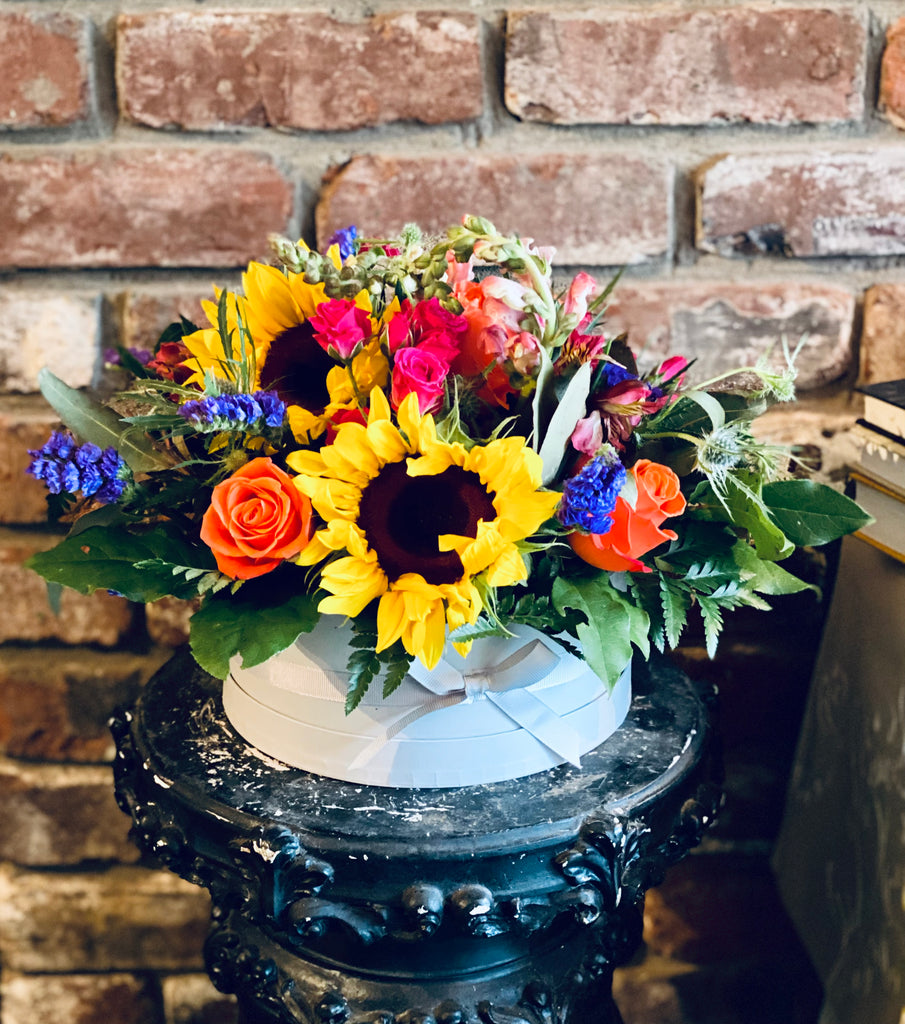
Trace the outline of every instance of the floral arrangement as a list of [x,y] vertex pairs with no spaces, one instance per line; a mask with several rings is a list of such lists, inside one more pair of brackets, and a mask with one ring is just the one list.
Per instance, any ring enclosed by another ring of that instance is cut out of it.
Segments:
[[354,635],[348,708],[353,708],[376,676],[389,694],[416,658],[432,668],[448,640],[464,655],[473,641],[524,622],[572,646],[611,685],[633,653],[676,644],[692,608],[702,616],[708,648],[713,653],[726,609],[767,606],[765,598],[807,586],[779,564],[797,546],[825,543],[864,524],[865,514],[842,494],[791,471],[789,452],[757,441],[750,424],[771,402],[793,397],[791,356],[782,373],[760,365],[728,378],[689,387],[687,361],[678,355],[642,373],[623,338],[608,336],[603,319],[609,291],[583,272],[559,290],[552,281],[551,251],[497,232],[489,221],[469,215],[439,238],[428,240],[412,225],[394,240],[359,239],[353,227],[337,234],[324,255],[284,239],[272,240],[280,266],[250,263],[240,294],[222,290],[204,307],[210,325],[173,324],[152,353],[116,352],[130,383],[104,405],[42,371],[41,389],[69,428],[32,453],[31,474],[44,481],[71,530],[56,547],[33,557],[30,564],[49,581],[87,593],[102,587],[144,603],[169,595],[198,602],[190,624],[193,656],[211,674],[225,679],[232,656],[254,665],[281,651],[325,615],[350,619]]

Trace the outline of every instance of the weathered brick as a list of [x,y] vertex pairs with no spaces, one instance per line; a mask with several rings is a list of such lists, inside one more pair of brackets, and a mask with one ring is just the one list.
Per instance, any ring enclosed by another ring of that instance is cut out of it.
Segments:
[[132,862],[138,860],[138,850],[128,839],[129,821],[116,804],[113,793],[113,776],[109,767],[86,765],[35,765],[0,759],[0,819],[5,823],[0,835],[0,858],[29,867],[75,865],[88,861],[115,861]]
[[[412,12],[381,14],[362,22],[340,21],[321,13],[278,11],[219,11],[187,10],[121,15],[117,25],[117,86],[123,115],[144,125],[208,130],[263,125],[326,131],[358,128],[392,121],[415,120],[432,124],[476,118],[483,110],[483,93],[478,19],[470,13]],[[412,69],[423,70],[413,88]]]
[[162,988],[166,1024],[238,1024],[238,1010],[234,997],[218,992],[206,975],[191,974],[170,976],[163,979]]
[[201,947],[208,928],[210,902],[207,893],[167,871],[151,871],[135,866],[121,866],[95,873],[57,873],[20,869],[0,864],[0,947],[4,968],[27,973],[153,970],[162,971],[201,970]]
[[694,855],[670,869],[663,884],[647,893],[644,911],[644,936],[648,949],[655,954],[697,963],[712,963],[753,956],[769,948],[780,958],[784,951],[799,950],[800,946],[792,926],[783,910],[769,865],[764,858],[739,853],[707,854]]
[[879,103],[879,108],[896,128],[905,129],[905,17],[901,17],[889,26],[886,36],[886,47],[882,58]]
[[3,1024],[34,1024],[38,1021],[57,1021],[72,1024],[160,1024],[161,1018],[151,979],[124,973],[106,974],[38,975],[14,974],[4,971],[0,985]]
[[867,290],[864,299],[863,329],[860,348],[860,364],[859,381],[866,383],[905,378],[905,285],[876,285]]
[[563,124],[616,123],[687,125],[726,122],[783,123],[845,121],[863,117],[866,33],[860,18],[851,10],[832,11],[818,8],[689,10],[685,4],[651,10],[546,10],[509,14],[506,50],[505,91],[507,107],[522,119]]
[[0,642],[55,640],[73,644],[94,643],[110,646],[117,643],[132,624],[132,608],[125,600],[102,591],[86,596],[67,589],[62,592],[59,615],[55,615],[48,598],[46,584],[42,578],[24,566],[24,561],[34,553],[52,546],[58,538],[41,534],[24,534],[0,529],[0,592],[16,595],[16,600],[7,604],[4,615],[0,619]]
[[905,193],[905,146],[860,151],[764,153],[724,156],[705,166],[697,173],[698,199],[697,247],[726,256],[761,254],[800,256],[883,256],[905,254],[905,214],[900,197]]
[[[37,379],[38,371],[47,364],[72,387],[81,387],[92,383],[99,359],[100,313],[100,300],[98,296],[17,290],[9,287],[0,291],[0,390],[11,392],[34,392],[38,390]],[[0,210],[0,221],[14,213]]]
[[144,682],[170,653],[159,651],[147,656],[123,652],[101,652],[85,648],[39,649],[4,649],[0,664],[0,750],[9,756],[56,761],[99,762],[112,760],[114,747],[107,723],[110,714],[119,706],[132,704],[140,693]]
[[[206,288],[195,293],[184,290],[172,293],[131,291],[118,295],[116,301],[120,341],[123,345],[152,351],[164,329],[184,317],[198,326],[207,326],[208,321],[201,306],[201,299],[215,299],[212,288]],[[218,278],[218,286],[237,288],[238,283]]]
[[538,244],[556,246],[559,262],[610,265],[637,263],[663,257],[669,247],[669,201],[673,169],[662,160],[580,153],[529,155],[464,154],[407,158],[361,155],[342,168],[324,188],[316,211],[317,237],[322,244],[336,229],[355,223],[364,235],[396,234],[409,221],[418,222],[425,231],[437,231],[459,222],[465,213],[479,214],[495,221],[498,230],[533,237]]
[[25,472],[32,458],[28,451],[40,448],[48,438],[52,430],[60,426],[57,416],[41,398],[0,397],[0,524],[24,524],[45,522],[47,518],[47,491],[45,485]]
[[771,363],[776,369],[784,368],[783,337],[793,349],[801,338],[807,339],[795,362],[798,370],[797,388],[802,391],[817,388],[848,373],[853,358],[852,329],[856,298],[848,291],[828,284],[780,283],[742,284],[686,282],[677,285],[640,282],[624,282],[616,286],[606,313],[608,333],[627,332],[629,342],[647,367],[676,352],[696,361],[691,371],[692,380],[703,381],[738,368],[752,365],[769,352]]
[[150,637],[154,643],[170,647],[176,647],[188,641],[189,637],[189,621],[197,606],[197,602],[187,601],[166,597],[146,605],[146,626]]
[[15,59],[3,61],[3,72],[0,76],[0,127],[17,129],[69,125],[85,118],[90,114],[91,84],[87,46],[89,27],[87,19],[62,13],[16,12],[9,11],[0,15],[0,54],[14,55]]
[[286,231],[292,204],[292,186],[267,155],[237,149],[135,148],[116,150],[80,149],[31,157],[0,156],[0,267],[237,266],[263,252],[268,233]]

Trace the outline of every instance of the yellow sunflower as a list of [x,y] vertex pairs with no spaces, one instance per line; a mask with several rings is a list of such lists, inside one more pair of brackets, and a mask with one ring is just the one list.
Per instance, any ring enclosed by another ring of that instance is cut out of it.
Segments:
[[[308,496],[325,523],[299,557],[300,564],[313,565],[329,557],[319,581],[329,595],[319,603],[320,612],[354,617],[377,598],[378,651],[401,639],[406,650],[431,669],[439,660],[448,629],[475,622],[484,605],[474,577],[482,574],[489,586],[513,585],[529,574],[517,543],[536,532],[553,513],[560,495],[541,490],[541,459],[515,436],[470,449],[438,440],[432,416],[420,416],[416,396],[410,393],[399,407],[397,428],[382,390],[372,390],[367,424],[340,424],[334,443],[317,452],[301,451],[288,456],[289,466],[298,473],[294,483]],[[457,645],[464,654],[468,645]]]
[[[255,369],[254,389],[273,390],[287,403],[290,427],[298,440],[303,444],[323,433],[332,416],[339,410],[357,406],[347,368],[338,366],[317,342],[308,320],[328,298],[323,284],[310,285],[303,276],[252,261],[242,279],[244,296],[227,293],[227,318],[236,346],[239,342],[238,322],[240,315],[253,341],[246,355],[253,357]],[[203,385],[205,369],[226,376],[224,346],[217,327],[218,304],[204,301],[203,308],[212,326],[183,339],[192,356],[186,363],[194,371],[188,382]],[[390,369],[376,341],[357,355],[351,369],[360,393],[385,384]],[[371,313],[367,292],[362,292],[354,301]],[[328,253],[339,266],[335,246]],[[380,326],[375,322],[375,338]]]

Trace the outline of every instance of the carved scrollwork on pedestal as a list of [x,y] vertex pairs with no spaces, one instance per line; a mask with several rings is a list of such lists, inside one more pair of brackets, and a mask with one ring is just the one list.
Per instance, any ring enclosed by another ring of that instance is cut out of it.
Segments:
[[232,913],[215,906],[212,915],[212,929],[205,943],[204,952],[206,969],[214,985],[222,992],[236,995],[241,999],[254,1001],[256,1005],[270,1010],[280,1022],[304,1024],[313,1024],[313,1018],[299,1006],[293,997],[294,983],[285,977],[274,960],[261,954],[257,946],[248,943],[244,926],[235,927]]

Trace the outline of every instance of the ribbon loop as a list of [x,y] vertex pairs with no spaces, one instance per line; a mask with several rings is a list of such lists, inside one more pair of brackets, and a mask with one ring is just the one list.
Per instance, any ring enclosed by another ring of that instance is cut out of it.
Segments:
[[574,671],[563,671],[561,657],[539,639],[533,639],[520,647],[495,666],[481,668],[471,672],[462,672],[443,657],[433,670],[428,670],[416,659],[409,671],[410,677],[434,696],[421,705],[405,712],[356,756],[350,767],[358,768],[366,764],[393,738],[422,717],[444,707],[488,699],[504,714],[563,759],[580,766],[580,736],[532,691],[569,682],[575,675]]

